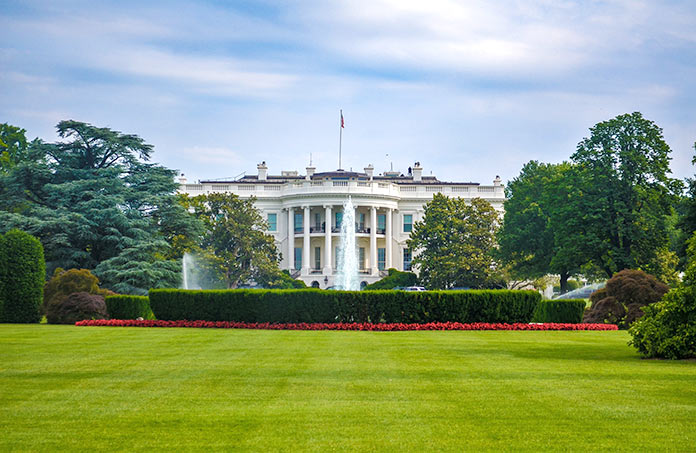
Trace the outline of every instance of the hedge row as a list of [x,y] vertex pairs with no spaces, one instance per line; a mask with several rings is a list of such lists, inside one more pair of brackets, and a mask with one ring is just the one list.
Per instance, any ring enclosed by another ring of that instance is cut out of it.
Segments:
[[43,299],[43,289],[45,281],[45,265],[43,248],[39,240],[30,234],[14,229],[0,236],[0,300],[0,322],[17,323],[35,323],[40,321],[41,317],[40,309]]
[[582,299],[561,299],[557,300],[541,300],[533,317],[533,322],[546,323],[581,323],[586,305],[586,300]]
[[409,323],[447,322],[473,323],[477,322],[500,323],[525,323],[530,322],[540,300],[540,295],[533,291],[490,290],[409,292],[399,291],[329,291],[314,289],[294,290],[200,290],[154,289],[149,292],[150,305],[155,316],[161,320],[185,320],[230,321],[257,323],[332,323],[336,322]]
[[105,301],[108,314],[111,319],[135,319],[140,318],[153,320],[154,316],[150,308],[149,300],[148,296],[120,295],[105,296]]

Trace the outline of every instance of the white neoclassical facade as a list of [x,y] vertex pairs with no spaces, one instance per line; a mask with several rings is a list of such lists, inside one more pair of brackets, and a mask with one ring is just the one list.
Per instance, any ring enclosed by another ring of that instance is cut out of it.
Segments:
[[281,268],[289,270],[293,277],[301,279],[309,286],[324,288],[334,285],[343,205],[350,195],[356,210],[356,230],[361,282],[368,284],[377,281],[386,274],[386,269],[410,270],[412,254],[406,244],[414,223],[423,217],[425,204],[429,202],[436,193],[468,199],[478,197],[487,200],[499,212],[503,211],[504,192],[500,177],[496,177],[492,185],[482,185],[472,182],[443,182],[432,176],[424,176],[422,168],[418,162],[404,174],[392,170],[376,176],[371,165],[359,172],[341,170],[316,173],[314,167],[306,167],[306,175],[299,175],[297,171],[284,171],[278,176],[269,174],[265,162],[258,165],[258,173],[233,180],[200,181],[190,185],[182,175],[180,191],[192,196],[218,192],[231,192],[243,198],[255,197],[257,207],[269,224],[269,234],[273,235],[277,246],[282,255]]

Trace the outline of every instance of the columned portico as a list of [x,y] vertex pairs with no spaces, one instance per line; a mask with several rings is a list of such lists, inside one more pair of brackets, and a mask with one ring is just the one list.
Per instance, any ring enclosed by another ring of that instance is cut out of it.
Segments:
[[331,276],[333,272],[332,269],[332,205],[324,205],[325,211],[325,230],[324,253],[324,258],[323,275],[327,276]]
[[310,259],[310,207],[306,205],[303,208],[303,244],[302,275],[309,275],[311,266]]
[[295,267],[294,264],[294,208],[288,208],[288,224],[287,231],[288,229],[287,242],[287,250],[288,264],[288,268],[291,273],[293,272]]
[[388,208],[386,212],[385,238],[385,268],[387,269],[392,268],[392,236],[392,218],[393,214],[392,209]]
[[373,276],[378,274],[377,255],[377,209],[373,205],[370,212],[370,272]]

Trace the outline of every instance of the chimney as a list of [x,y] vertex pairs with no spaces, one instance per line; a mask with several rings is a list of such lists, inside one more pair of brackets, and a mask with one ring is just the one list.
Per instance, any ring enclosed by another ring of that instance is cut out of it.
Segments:
[[502,180],[499,175],[496,175],[496,177],[493,181],[493,185],[497,187],[501,186],[502,184]]
[[264,160],[263,162],[257,165],[258,172],[258,176],[257,179],[260,180],[266,180],[267,178],[267,172],[268,168]]
[[364,170],[369,179],[372,180],[373,178],[374,168],[372,164],[369,164],[368,166],[364,168]]
[[187,179],[183,173],[181,173],[179,179],[179,184],[183,184],[182,185],[187,183]]
[[310,165],[311,166],[306,167],[306,175],[305,179],[309,181],[315,172],[316,168]]
[[422,170],[423,170],[420,164],[420,162],[415,162],[415,163],[412,169],[413,179],[414,182],[421,182],[422,180]]

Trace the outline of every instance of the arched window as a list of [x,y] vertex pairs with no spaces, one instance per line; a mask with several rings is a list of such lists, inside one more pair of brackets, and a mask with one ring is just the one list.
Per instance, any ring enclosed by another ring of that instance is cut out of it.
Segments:
[[311,283],[311,287],[314,288],[320,288],[320,285],[318,281],[314,281]]
[[362,281],[360,284],[360,289],[362,290],[367,286],[367,282],[366,281]]

